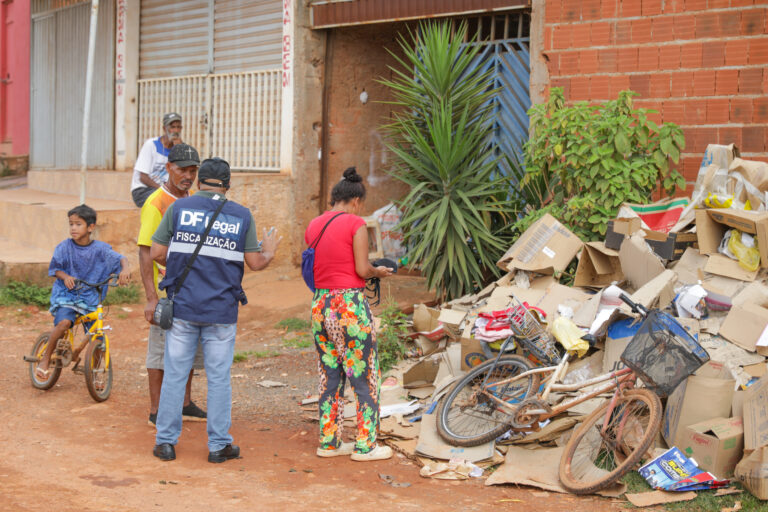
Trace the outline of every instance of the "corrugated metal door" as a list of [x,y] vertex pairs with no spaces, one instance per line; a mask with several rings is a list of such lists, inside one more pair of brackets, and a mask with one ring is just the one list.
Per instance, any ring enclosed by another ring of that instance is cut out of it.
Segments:
[[55,162],[54,143],[54,119],[56,80],[56,47],[55,43],[56,27],[56,17],[52,14],[34,19],[32,23],[31,95],[30,108],[31,112],[30,149],[30,166],[34,168],[47,168],[54,167]]
[[[34,32],[32,54],[33,82],[31,132],[33,142],[30,156],[32,167],[76,168],[80,166],[82,124],[90,17],[90,3],[82,3],[43,14],[41,18],[33,13]],[[87,166],[91,168],[111,168],[113,158],[114,102],[114,0],[100,0],[96,50],[94,66]]]
[[281,67],[282,13],[280,0],[216,0],[214,8],[214,39],[213,43],[214,71],[218,73],[273,69]]
[[140,19],[140,78],[171,77],[198,74],[209,73],[209,42],[211,38],[212,20],[212,3],[208,0],[142,0]]

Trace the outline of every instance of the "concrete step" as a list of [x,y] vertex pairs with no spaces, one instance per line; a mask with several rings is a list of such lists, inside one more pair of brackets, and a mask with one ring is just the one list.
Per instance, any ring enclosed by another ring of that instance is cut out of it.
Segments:
[[[79,204],[79,198],[73,195],[55,194],[27,188],[0,190],[0,240],[9,248],[0,252],[0,282],[4,272],[16,279],[20,276],[32,281],[40,281],[41,263],[45,263],[43,269],[47,274],[47,265],[56,245],[69,236],[67,211]],[[100,199],[87,199],[87,204],[97,211],[97,226],[92,238],[109,243],[114,249],[127,257],[138,276],[136,241],[140,224],[140,210],[131,202]],[[26,275],[20,270],[25,264],[29,267]]]
[[[86,177],[86,204],[90,204],[92,198],[132,202],[130,188],[132,177],[132,171],[96,170],[88,170]],[[28,187],[31,189],[58,194],[72,195],[79,198],[81,177],[79,170],[49,170],[38,169],[28,171],[27,176]]]
[[10,280],[30,282],[40,285],[50,285],[52,281],[48,276],[48,267],[52,253],[41,249],[37,249],[0,236],[0,286],[4,285]]

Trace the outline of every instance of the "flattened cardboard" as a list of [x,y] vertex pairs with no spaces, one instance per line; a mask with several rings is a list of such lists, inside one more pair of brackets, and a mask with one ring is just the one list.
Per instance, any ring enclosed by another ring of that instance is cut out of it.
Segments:
[[732,342],[743,349],[753,352],[757,351],[760,355],[768,355],[768,347],[758,347],[757,343],[761,335],[768,324],[768,295],[760,301],[753,303],[745,303],[733,306],[719,330],[719,335]]
[[746,394],[745,390],[740,389],[735,391],[733,397],[732,404],[731,417],[743,417],[743,409],[744,399]]
[[625,238],[639,231],[657,255],[666,260],[678,260],[683,254],[686,249],[696,245],[698,239],[696,233],[679,233],[675,232],[665,233],[648,229],[641,229],[642,222],[639,217],[633,218],[622,218],[609,221],[605,237],[605,246],[610,249],[619,250]]
[[546,313],[548,322],[552,322],[557,315],[558,306],[562,305],[572,308],[575,312],[592,297],[581,289],[565,286],[558,283],[552,283],[547,289],[545,294],[537,303],[529,305],[538,307]]
[[734,379],[716,379],[692,375],[682,382],[668,398],[662,422],[662,436],[669,446],[680,446],[682,433],[687,426],[720,417],[726,417],[730,414],[735,384]]
[[[558,470],[564,447],[548,448],[531,450],[518,446],[510,446],[505,457],[505,462],[486,479],[485,485],[514,484],[530,486],[554,492],[567,493],[559,481]],[[615,484],[614,485],[596,494],[616,497],[626,492],[626,484]]]
[[681,437],[682,442],[678,447],[685,455],[696,460],[699,467],[713,474],[719,478],[725,478],[731,476],[735,467],[743,455],[744,433],[742,418],[737,417],[733,418],[717,418],[694,424],[685,428]]
[[624,277],[618,257],[618,252],[607,248],[603,242],[590,242],[584,245],[574,278],[574,286],[583,287],[590,287],[601,288],[609,285],[614,282],[622,281]]
[[438,435],[436,425],[436,414],[423,414],[421,422],[421,428],[418,443],[416,447],[416,453],[437,459],[448,460],[456,458],[476,462],[491,458],[494,454],[494,443],[493,441],[474,447],[459,447],[450,445],[444,442]]
[[763,446],[768,445],[768,376],[764,376],[746,389],[743,404],[744,436],[744,446],[745,450],[754,450]]
[[658,490],[640,493],[628,493],[624,496],[636,507],[645,507],[663,504],[694,500],[698,496],[694,491],[680,492],[670,492]]
[[705,272],[743,281],[751,282],[755,280],[757,276],[758,271],[748,271],[739,266],[739,262],[721,254],[711,254],[704,268]]
[[546,274],[551,274],[555,271],[562,271],[567,267],[582,247],[582,241],[551,215],[546,214],[527,229],[496,264],[501,268],[507,270],[526,270]]
[[726,230],[730,227],[756,236],[759,250],[762,268],[768,268],[768,212],[756,212],[731,209],[696,210],[696,221],[699,249],[702,254],[717,254],[719,245]]
[[636,235],[633,235],[622,244],[619,253],[619,257],[623,273],[627,279],[637,290],[657,276],[665,271],[665,266],[658,257],[651,250],[643,238]]

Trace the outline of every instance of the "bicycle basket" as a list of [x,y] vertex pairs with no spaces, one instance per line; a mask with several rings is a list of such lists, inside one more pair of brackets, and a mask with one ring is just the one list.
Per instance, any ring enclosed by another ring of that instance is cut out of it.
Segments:
[[668,396],[681,382],[709,360],[709,356],[705,349],[671,316],[658,310],[652,310],[647,316],[645,320],[622,354],[621,359],[628,367],[634,370],[647,387],[662,397]]
[[541,365],[555,365],[559,363],[561,355],[557,349],[557,345],[537,318],[538,312],[533,311],[513,294],[510,298],[511,305],[509,319],[511,328],[520,344],[529,354],[535,358],[537,363]]

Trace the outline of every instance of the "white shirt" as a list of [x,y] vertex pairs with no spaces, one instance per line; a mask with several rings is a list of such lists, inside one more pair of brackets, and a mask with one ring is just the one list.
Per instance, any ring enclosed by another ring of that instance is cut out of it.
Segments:
[[168,177],[166,165],[170,148],[165,148],[161,141],[161,137],[149,139],[144,143],[140,151],[135,164],[131,187],[131,191],[146,186],[141,180],[141,172],[147,175],[153,180],[161,185],[167,181]]

